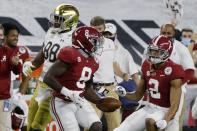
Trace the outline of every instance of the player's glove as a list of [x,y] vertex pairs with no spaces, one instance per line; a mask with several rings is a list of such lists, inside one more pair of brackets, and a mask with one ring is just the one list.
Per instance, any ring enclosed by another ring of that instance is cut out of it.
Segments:
[[167,124],[166,120],[158,120],[156,123],[157,128],[161,130],[165,129],[167,125]]
[[74,103],[79,105],[80,107],[81,105],[81,104],[85,99],[84,98],[79,95],[81,95],[83,91],[74,91],[70,90],[65,87],[63,87],[61,91],[61,95],[62,94],[68,98],[70,98]]
[[17,92],[17,93],[13,95],[13,100],[17,101],[21,99],[22,99],[22,94],[19,92]]
[[126,96],[127,93],[124,87],[120,86],[116,86],[115,88],[115,92],[120,96],[122,97]]
[[35,66],[33,66],[31,61],[27,61],[25,62],[24,62],[22,71],[25,76],[31,76],[32,72],[32,68],[35,68]]

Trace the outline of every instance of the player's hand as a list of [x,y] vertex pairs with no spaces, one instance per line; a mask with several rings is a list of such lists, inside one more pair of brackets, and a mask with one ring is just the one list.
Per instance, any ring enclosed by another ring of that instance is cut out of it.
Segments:
[[167,124],[166,120],[160,120],[156,122],[156,125],[158,129],[162,130],[166,128]]
[[125,87],[120,86],[116,86],[114,91],[120,96],[122,97],[126,96],[127,93],[125,89],[123,88]]
[[25,76],[31,76],[32,72],[32,68],[35,68],[35,66],[33,66],[31,61],[27,61],[25,62],[24,62],[22,71]]
[[16,55],[11,58],[12,64],[17,65],[18,65],[20,60],[19,56],[20,58],[20,53],[16,53],[18,54]]

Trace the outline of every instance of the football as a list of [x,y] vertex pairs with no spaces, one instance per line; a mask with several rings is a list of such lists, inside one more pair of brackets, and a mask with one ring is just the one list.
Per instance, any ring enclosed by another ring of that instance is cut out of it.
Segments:
[[120,108],[121,104],[122,103],[118,100],[112,97],[108,97],[100,99],[98,103],[96,104],[97,108],[99,108],[101,111],[106,112],[112,112],[119,108]]

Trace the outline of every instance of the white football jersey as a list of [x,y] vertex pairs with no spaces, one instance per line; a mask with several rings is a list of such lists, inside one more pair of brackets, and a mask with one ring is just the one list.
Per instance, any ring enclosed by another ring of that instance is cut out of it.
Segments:
[[56,60],[58,54],[61,48],[65,47],[66,46],[71,46],[72,44],[72,33],[73,31],[68,32],[64,33],[54,33],[52,29],[49,29],[47,32],[46,36],[45,37],[43,48],[43,51],[42,49],[44,56],[45,60],[42,74],[41,75],[40,80],[42,81],[45,74],[51,66]]
[[[134,73],[138,73],[138,69],[135,62],[134,62],[133,58],[129,52],[127,51],[129,50],[127,50],[118,43],[118,44],[116,43],[117,48],[115,52],[115,60],[120,67],[122,71],[131,75],[136,74]],[[116,75],[115,74],[116,81],[119,83],[123,81],[124,80],[120,77]]]
[[184,70],[191,69],[195,70],[195,68],[193,60],[191,55],[187,47],[185,46],[180,42],[176,40],[175,40],[173,44],[173,49],[171,54],[170,59],[177,64],[183,65],[182,66]]
[[115,47],[114,42],[110,39],[104,37],[103,51],[101,55],[96,55],[97,58],[99,62],[99,66],[98,70],[94,73],[93,82],[96,83],[111,83],[115,81],[114,76],[113,63],[115,60]]

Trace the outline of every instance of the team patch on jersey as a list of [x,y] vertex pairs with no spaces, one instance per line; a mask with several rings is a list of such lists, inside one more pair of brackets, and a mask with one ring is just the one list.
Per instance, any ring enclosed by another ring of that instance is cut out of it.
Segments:
[[81,57],[77,57],[77,62],[81,62]]
[[172,72],[172,67],[166,67],[164,70],[164,72],[166,75],[170,75]]
[[146,74],[148,76],[150,76],[150,71],[147,71]]
[[23,47],[19,47],[19,51],[21,54],[25,54],[26,53],[26,49]]

